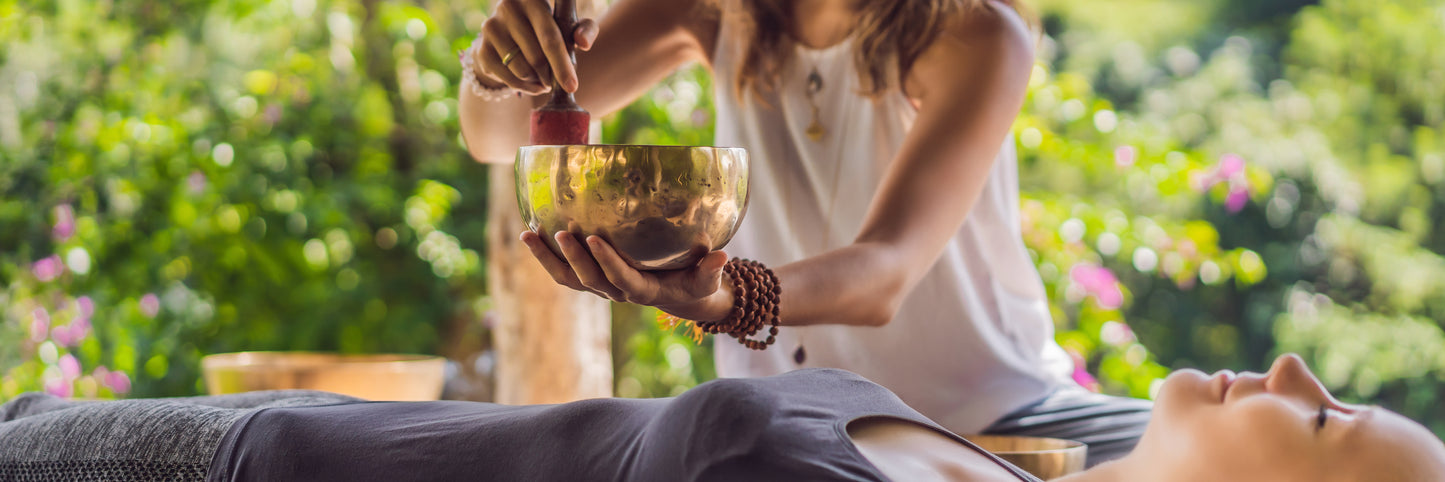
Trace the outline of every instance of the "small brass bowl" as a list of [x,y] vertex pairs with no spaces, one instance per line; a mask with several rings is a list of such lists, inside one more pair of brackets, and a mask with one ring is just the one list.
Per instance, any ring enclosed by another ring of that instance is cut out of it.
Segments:
[[1049,480],[1085,470],[1087,446],[1080,442],[1062,439],[1035,437],[984,435],[967,435],[966,439],[1043,480]]
[[352,355],[306,352],[240,352],[210,355],[202,358],[202,369],[208,392],[215,395],[261,390],[304,389],[332,392],[371,400],[422,401],[439,399],[443,388],[445,359],[436,356],[386,354]]
[[723,248],[735,233],[747,209],[749,160],[745,150],[738,148],[628,145],[553,145],[520,147],[515,164],[516,189],[523,220],[531,231],[536,232],[560,258],[561,253],[553,234],[565,230],[581,240],[595,234],[611,244],[632,267],[641,270],[665,270],[691,267],[710,251]]

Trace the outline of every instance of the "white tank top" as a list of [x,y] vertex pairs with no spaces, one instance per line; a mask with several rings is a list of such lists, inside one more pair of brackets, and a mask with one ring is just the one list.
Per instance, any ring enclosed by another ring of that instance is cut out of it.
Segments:
[[[1053,340],[1053,327],[1045,291],[1021,239],[1016,156],[1011,138],[1003,144],[983,190],[962,226],[947,244],[940,258],[910,294],[891,322],[882,328],[835,325],[782,328],[774,345],[763,351],[749,350],[730,338],[718,337],[715,350],[718,374],[724,377],[767,376],[805,367],[835,367],[855,372],[894,391],[906,403],[956,433],[977,433],[1005,414],[1041,398],[1060,384],[1071,384],[1072,361]],[[725,15],[713,61],[717,110],[716,145],[746,148],[751,158],[750,205],[742,225],[726,250],[732,255],[755,259],[769,266],[781,266],[852,243],[887,168],[897,154],[916,116],[915,108],[897,88],[876,100],[862,96],[851,49],[853,38],[821,50],[799,47],[777,90],[758,97],[749,91],[740,99],[732,86],[742,54],[729,15]],[[805,134],[814,116],[806,94],[808,74],[815,68],[825,82],[816,96],[825,137],[815,142]],[[803,350],[803,362],[794,360],[800,346]]]

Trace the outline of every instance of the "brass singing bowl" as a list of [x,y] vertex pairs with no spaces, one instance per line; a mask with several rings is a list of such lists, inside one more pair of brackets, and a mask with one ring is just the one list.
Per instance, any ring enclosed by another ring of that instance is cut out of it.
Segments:
[[553,234],[565,230],[581,241],[595,234],[613,246],[627,263],[638,270],[665,270],[691,267],[710,251],[724,247],[735,233],[747,209],[749,160],[744,148],[634,145],[556,145],[521,147],[518,152],[515,167],[516,192],[524,223],[544,240],[555,254],[562,256]]
[[966,439],[1043,480],[1049,480],[1085,470],[1087,446],[1078,441],[1050,438],[1013,436],[978,435],[967,435]]
[[443,388],[445,359],[433,356],[388,354],[348,355],[310,352],[240,352],[210,355],[202,358],[203,375],[208,393],[215,395],[262,390],[305,389],[338,393],[370,400],[409,401],[439,400]]

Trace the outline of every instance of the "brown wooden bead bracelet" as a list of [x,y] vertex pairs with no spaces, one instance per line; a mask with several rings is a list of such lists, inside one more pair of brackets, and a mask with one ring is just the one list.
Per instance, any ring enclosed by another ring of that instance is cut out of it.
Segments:
[[[779,331],[779,305],[781,289],[779,280],[774,272],[757,261],[735,258],[724,265],[724,271],[732,281],[734,290],[733,306],[727,317],[715,322],[698,322],[684,319],[662,312],[658,313],[658,320],[664,327],[673,328],[680,324],[688,327],[693,339],[700,341],[702,334],[728,334],[750,349],[762,350],[773,344]],[[762,331],[764,325],[770,325],[765,339],[748,338]]]

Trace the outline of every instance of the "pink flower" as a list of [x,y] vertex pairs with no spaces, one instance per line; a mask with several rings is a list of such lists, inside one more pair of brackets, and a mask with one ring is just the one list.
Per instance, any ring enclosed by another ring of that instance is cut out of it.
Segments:
[[82,371],[79,361],[71,354],[67,353],[59,359],[58,364],[63,376],[66,381],[70,381],[80,376]]
[[1137,156],[1137,150],[1135,147],[1128,145],[1117,147],[1114,152],[1114,159],[1116,167],[1121,169],[1133,165]]
[[72,207],[68,204],[61,204],[54,207],[53,214],[56,220],[52,230],[52,238],[58,241],[64,241],[70,238],[74,234],[75,226],[74,212]]
[[1237,213],[1243,208],[1249,199],[1248,188],[1242,187],[1232,187],[1226,199],[1225,206],[1227,211],[1232,214]]
[[92,372],[91,376],[98,381],[104,382],[107,376],[110,372],[108,368],[103,365],[98,365]]
[[187,186],[192,194],[200,194],[205,188],[207,181],[205,174],[198,170],[191,173],[187,178]]
[[1219,176],[1223,178],[1229,178],[1242,173],[1245,166],[1245,160],[1236,154],[1226,154],[1221,157],[1218,167]]
[[1077,366],[1072,375],[1073,380],[1082,387],[1090,390],[1091,391],[1098,392],[1100,389],[1098,381],[1081,366]]
[[110,371],[105,374],[103,383],[113,391],[117,393],[127,393],[131,387],[131,382],[127,375],[122,371]]
[[1088,295],[1093,296],[1100,307],[1107,309],[1116,309],[1122,306],[1123,300],[1123,295],[1116,277],[1107,268],[1087,263],[1081,263],[1073,267],[1070,271],[1070,278],[1082,288]]
[[[71,328],[71,337],[77,346],[91,334],[91,326],[88,319],[81,319],[72,322],[70,326]],[[77,323],[83,321],[83,324]]]
[[38,343],[45,339],[50,327],[50,317],[48,311],[43,308],[35,308],[32,312],[32,317],[30,329],[32,340]]
[[158,297],[154,293],[149,293],[140,298],[139,305],[141,311],[146,317],[153,318],[159,313],[160,306]]
[[1124,301],[1122,292],[1117,285],[1115,285],[1094,295],[1101,308],[1108,309],[1117,309],[1121,307]]
[[1073,349],[1066,349],[1072,360],[1075,368],[1071,376],[1074,381],[1080,386],[1095,392],[1099,392],[1101,388],[1096,379],[1086,371],[1086,363],[1082,355]]
[[69,347],[76,346],[88,336],[90,332],[90,325],[88,320],[81,318],[73,321],[69,324],[64,326],[57,326],[52,329],[51,334],[52,339],[57,343],[64,347]]
[[77,307],[79,310],[82,318],[89,318],[93,316],[94,312],[94,304],[91,298],[87,296],[81,296],[75,300]]
[[48,282],[58,278],[63,271],[64,266],[58,254],[39,260],[33,263],[31,269],[33,275],[41,282]]
[[52,395],[63,398],[68,398],[73,396],[73,385],[70,381],[61,379],[47,381],[44,386],[44,391]]
[[69,326],[62,326],[64,325],[52,328],[51,333],[51,338],[58,344],[63,347],[73,346],[76,340],[73,339],[71,333],[72,331]]

